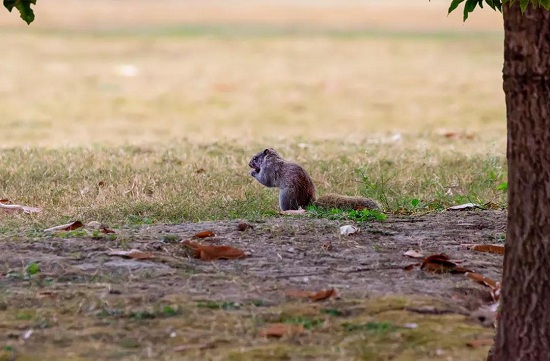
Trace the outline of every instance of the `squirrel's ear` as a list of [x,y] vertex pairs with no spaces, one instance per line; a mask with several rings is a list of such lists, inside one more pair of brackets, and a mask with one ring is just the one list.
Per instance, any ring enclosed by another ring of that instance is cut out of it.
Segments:
[[269,154],[270,153],[270,149],[265,149],[263,153],[265,155]]

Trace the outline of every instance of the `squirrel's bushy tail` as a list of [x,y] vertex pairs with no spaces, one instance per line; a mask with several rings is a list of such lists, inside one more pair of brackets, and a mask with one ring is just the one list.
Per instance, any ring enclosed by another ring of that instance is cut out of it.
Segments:
[[314,203],[315,205],[322,208],[354,209],[355,210],[365,209],[376,210],[381,209],[377,202],[369,198],[364,197],[350,196],[346,196],[334,194],[326,194],[328,195],[320,196]]

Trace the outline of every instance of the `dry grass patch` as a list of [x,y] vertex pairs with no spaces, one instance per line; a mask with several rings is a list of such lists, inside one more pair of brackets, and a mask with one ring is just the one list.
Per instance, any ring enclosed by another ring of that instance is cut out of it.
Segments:
[[[15,224],[25,224],[43,229],[77,219],[87,222],[97,220],[109,225],[142,224],[240,218],[256,219],[277,213],[277,190],[263,187],[248,175],[248,160],[261,146],[240,147],[232,143],[201,145],[183,142],[172,146],[129,146],[117,148],[97,147],[47,150],[43,149],[19,149],[3,150],[0,155],[3,166],[0,170],[0,198],[8,198],[17,203],[45,208],[41,214],[4,218],[2,230],[12,229]],[[343,144],[336,142],[311,143],[305,148],[291,144],[273,144],[283,156],[301,163],[311,174],[317,185],[319,194],[334,192],[350,195],[364,195],[378,200],[387,212],[409,212],[435,210],[466,202],[493,203],[490,207],[504,205],[505,195],[501,187],[506,178],[505,159],[494,150],[489,155],[476,153],[466,154],[461,150],[465,145],[474,148],[482,145],[475,141],[447,142],[437,150],[416,146],[423,139],[413,138],[390,144]],[[437,138],[424,138],[425,141],[437,142]]]
[[372,37],[345,38],[326,36],[237,37],[228,39],[198,36],[184,37],[155,36],[151,37],[129,36],[93,37],[82,35],[28,34],[0,34],[0,39],[7,48],[27,50],[5,53],[0,74],[2,147],[25,146],[57,147],[66,145],[174,143],[182,139],[204,144],[219,141],[233,141],[243,145],[254,141],[305,142],[317,140],[363,141],[370,136],[393,132],[418,134],[433,133],[443,128],[472,133],[490,143],[505,133],[504,99],[501,87],[502,41],[500,36],[481,36],[437,37],[376,35]]

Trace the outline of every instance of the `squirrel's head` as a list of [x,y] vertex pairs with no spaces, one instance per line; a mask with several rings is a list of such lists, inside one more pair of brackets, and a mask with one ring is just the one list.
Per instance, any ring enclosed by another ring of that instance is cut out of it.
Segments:
[[253,156],[249,163],[249,166],[257,171],[259,171],[264,160],[264,159],[269,158],[275,157],[280,158],[280,155],[272,148],[267,148],[262,151],[258,152],[257,154]]
[[269,156],[271,155],[279,157],[281,156],[272,148],[266,148],[263,152],[263,156]]

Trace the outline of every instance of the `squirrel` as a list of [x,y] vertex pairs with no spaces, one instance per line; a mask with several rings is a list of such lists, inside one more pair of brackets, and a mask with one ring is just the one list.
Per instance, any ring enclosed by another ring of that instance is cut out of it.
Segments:
[[285,160],[272,148],[268,148],[254,155],[248,164],[252,169],[249,174],[266,187],[276,187],[280,189],[279,198],[279,206],[282,211],[304,209],[308,206],[313,204],[322,208],[359,209],[368,209],[375,210],[380,209],[379,205],[374,200],[363,197],[354,197],[330,194],[317,198],[314,184],[308,173],[298,164]]

